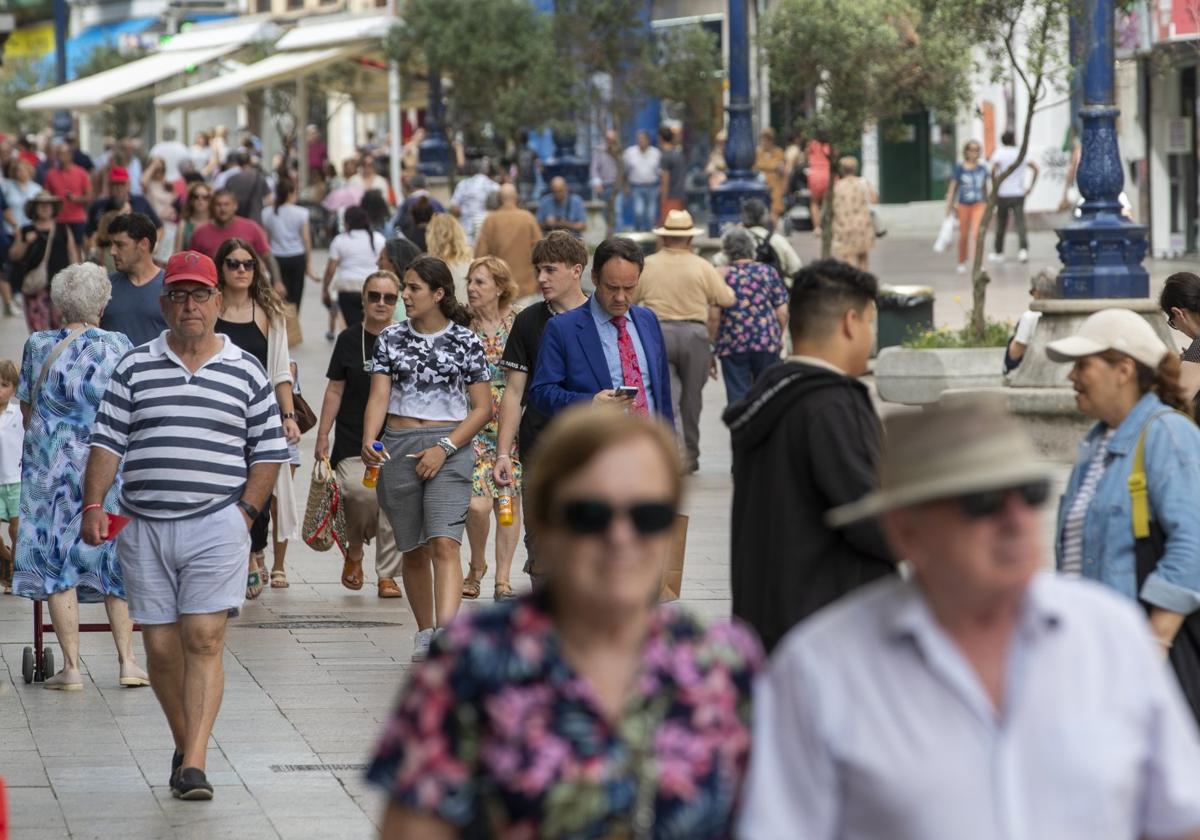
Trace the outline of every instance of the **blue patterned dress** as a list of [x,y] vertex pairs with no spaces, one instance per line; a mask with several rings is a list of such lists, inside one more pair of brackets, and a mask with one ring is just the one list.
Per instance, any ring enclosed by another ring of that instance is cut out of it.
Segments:
[[[60,354],[44,383],[36,405],[32,407],[29,427],[24,438],[20,519],[15,561],[14,594],[42,601],[51,594],[75,588],[81,602],[101,601],[107,595],[126,597],[113,541],[92,548],[80,540],[83,476],[88,458],[91,427],[113,369],[132,345],[123,334],[92,328],[85,331]],[[52,348],[70,332],[67,328],[33,333],[25,343],[17,399],[28,403],[39,373]],[[116,512],[120,481],[119,475],[105,500],[105,509]]]

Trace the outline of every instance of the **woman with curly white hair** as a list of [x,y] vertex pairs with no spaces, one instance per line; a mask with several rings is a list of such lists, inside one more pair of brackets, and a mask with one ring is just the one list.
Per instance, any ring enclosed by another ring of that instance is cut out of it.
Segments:
[[[32,333],[25,344],[17,393],[25,424],[19,530],[15,560],[14,593],[35,600],[46,600],[63,655],[63,670],[45,681],[44,688],[74,691],[84,687],[79,660],[78,603],[104,601],[118,653],[120,686],[148,686],[147,673],[137,664],[132,647],[132,627],[114,541],[91,547],[80,539],[83,475],[89,451],[89,438],[94,418],[115,365],[132,346],[124,334],[98,329],[101,315],[111,296],[111,285],[104,269],[90,262],[68,266],[55,275],[51,284],[51,299],[62,320],[62,328]],[[110,491],[104,507],[116,510],[119,482]],[[94,681],[98,668],[88,669]]]

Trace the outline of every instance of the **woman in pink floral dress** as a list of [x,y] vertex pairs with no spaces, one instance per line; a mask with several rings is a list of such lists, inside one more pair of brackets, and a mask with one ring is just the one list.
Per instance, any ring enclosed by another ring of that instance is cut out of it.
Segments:
[[729,838],[746,765],[752,682],[761,665],[761,648],[751,632],[726,620],[706,626],[678,609],[656,605],[681,497],[681,466],[673,436],[656,422],[603,407],[588,406],[565,411],[539,441],[536,467],[526,488],[528,510],[550,573],[544,591],[459,617],[433,642],[428,659],[414,670],[385,731],[367,775],[391,794],[382,832],[383,838],[677,838]]

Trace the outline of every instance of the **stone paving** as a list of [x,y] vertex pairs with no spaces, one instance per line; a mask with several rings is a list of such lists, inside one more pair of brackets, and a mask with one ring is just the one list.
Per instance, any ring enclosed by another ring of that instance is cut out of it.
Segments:
[[[217,791],[211,804],[174,801],[166,784],[172,747],[167,726],[149,689],[118,689],[116,656],[107,633],[81,636],[85,689],[77,693],[50,692],[22,682],[22,648],[33,643],[30,601],[0,596],[0,774],[7,786],[13,840],[60,838],[364,838],[374,835],[385,800],[362,780],[362,769],[407,669],[415,627],[405,601],[380,601],[375,597],[373,573],[360,593],[340,586],[340,556],[317,553],[296,542],[288,550],[289,590],[268,590],[229,625],[225,656],[227,691],[209,751],[208,774]],[[687,510],[691,517],[683,589],[683,606],[710,617],[729,611],[728,550],[730,482],[728,438],[719,420],[725,397],[719,380],[706,386],[700,473],[689,480]],[[931,253],[927,239],[888,237],[874,254],[873,265],[885,282],[933,285],[939,296],[937,321],[958,325],[963,320],[953,295],[965,294],[966,280],[953,274],[952,258]],[[329,350],[316,284],[308,286],[302,320],[307,340],[294,350],[308,402],[319,408]],[[996,272],[990,314],[1014,320],[1024,306],[1028,268],[1012,262]],[[0,357],[18,359],[26,333],[21,319],[0,320]],[[1051,262],[1052,237],[1034,233],[1034,267]],[[298,472],[300,499],[306,494],[314,435],[311,431],[302,444],[306,465]],[[817,245],[807,236],[797,242],[804,259],[815,256]],[[100,606],[84,606],[84,621],[104,621]],[[1152,267],[1158,279],[1184,266],[1170,262]],[[490,604],[491,571],[477,606]],[[527,589],[525,576],[514,574],[516,589]],[[524,562],[521,549],[513,568]]]

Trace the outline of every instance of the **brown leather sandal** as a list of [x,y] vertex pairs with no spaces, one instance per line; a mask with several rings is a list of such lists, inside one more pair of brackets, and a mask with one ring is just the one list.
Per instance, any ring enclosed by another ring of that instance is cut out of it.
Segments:
[[347,557],[344,561],[341,583],[346,588],[355,591],[361,590],[363,584],[363,576],[362,559],[352,560]]
[[494,589],[494,601],[500,601],[514,599],[517,597],[511,586],[508,582],[496,582]]
[[386,578],[378,580],[378,598],[403,598],[403,593],[393,578]]
[[478,598],[480,594],[482,580],[488,569],[486,563],[476,575],[476,569],[471,568],[470,572],[464,581],[462,589],[462,598],[474,600]]

